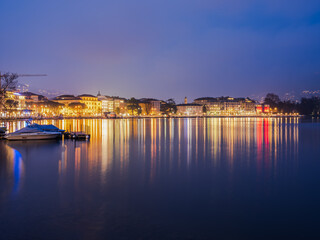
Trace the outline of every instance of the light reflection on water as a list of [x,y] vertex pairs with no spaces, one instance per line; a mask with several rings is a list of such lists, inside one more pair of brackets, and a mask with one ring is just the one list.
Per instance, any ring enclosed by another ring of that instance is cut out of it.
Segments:
[[[53,124],[62,129],[69,131],[85,131],[91,134],[91,142],[76,142],[68,140],[61,140],[59,149],[58,170],[61,180],[70,170],[74,172],[75,180],[79,181],[81,171],[90,176],[100,171],[101,181],[106,181],[106,175],[110,168],[115,168],[120,174],[124,174],[128,169],[130,158],[135,156],[150,167],[147,179],[151,181],[162,167],[168,164],[169,173],[174,168],[178,170],[186,170],[190,168],[197,168],[198,164],[205,162],[213,167],[218,167],[222,165],[227,165],[228,171],[232,172],[235,164],[247,166],[254,165],[257,171],[265,171],[271,174],[276,172],[279,153],[285,153],[286,158],[290,155],[290,163],[292,165],[298,153],[298,141],[299,137],[298,118],[281,119],[257,118],[180,118],[178,119],[143,119],[133,120],[129,119],[113,120],[96,120],[92,119],[72,120],[51,120],[37,121],[41,124]],[[2,143],[6,156],[2,156],[11,166],[14,183],[13,191],[17,191],[23,168],[23,161],[22,157],[27,150],[32,147],[33,143],[10,142],[9,147]],[[25,122],[12,122],[7,125],[10,132],[25,126]],[[28,160],[36,156],[24,155]],[[10,174],[9,167],[6,172]],[[45,142],[50,147],[50,142]],[[237,158],[238,162],[234,163]]]
[[1,160],[0,167],[1,165],[0,172],[0,176],[2,176],[9,180],[7,186],[0,191],[0,197],[8,195],[9,196],[13,196],[18,193],[20,188],[23,184],[24,167],[24,163],[21,156],[20,152],[7,146],[2,142],[0,142],[0,162]]
[[[186,197],[199,194],[206,198],[205,203],[213,209],[225,207],[215,203],[222,198],[232,210],[235,205],[240,204],[237,199],[239,188],[243,190],[243,195],[249,194],[246,186],[251,186],[253,198],[262,198],[266,195],[271,196],[278,191],[271,183],[279,181],[282,187],[299,172],[299,152],[302,145],[304,152],[306,147],[302,143],[300,132],[302,124],[300,118],[194,118],[158,119],[140,119],[96,120],[92,119],[70,120],[51,120],[37,121],[41,124],[53,124],[60,128],[70,131],[85,131],[91,134],[91,141],[74,141],[70,140],[25,142],[0,142],[0,203],[9,209],[14,208],[15,204],[11,199],[13,195],[27,208],[31,208],[34,202],[40,202],[43,209],[38,210],[52,214],[58,212],[60,217],[70,214],[76,218],[78,214],[91,220],[90,226],[95,225],[99,229],[91,232],[97,239],[117,230],[105,230],[105,224],[113,224],[108,214],[122,215],[126,219],[118,220],[116,229],[122,229],[130,221],[137,221],[136,228],[143,230],[144,221],[154,221],[158,224],[163,224],[160,220],[150,220],[155,213],[159,219],[167,217],[167,211],[145,210],[142,206],[136,207],[136,201],[146,204],[149,194],[157,194],[163,201],[155,200],[154,205],[169,208]],[[7,126],[10,132],[25,126],[25,122],[8,122]],[[200,206],[204,198],[195,198],[194,202],[187,202],[187,208]],[[130,215],[138,208],[144,213],[145,220]],[[8,218],[14,218],[16,213],[7,210],[2,214]],[[176,199],[172,195],[172,188],[178,193]],[[31,213],[24,213],[29,218],[35,218]],[[180,206],[176,207],[182,211],[190,211]],[[90,214],[83,210],[87,208],[93,210]],[[136,200],[136,195],[146,196]],[[111,206],[117,206],[116,210],[110,210]],[[206,228],[204,233],[211,234]],[[185,221],[176,216],[176,220]],[[303,140],[308,137],[303,133]],[[53,198],[57,201],[52,205]],[[80,223],[74,223],[84,228]],[[30,202],[26,201],[27,195]],[[47,204],[51,209],[46,209]],[[158,189],[157,193],[152,189]],[[131,203],[128,199],[133,199]],[[196,233],[188,232],[192,235]]]

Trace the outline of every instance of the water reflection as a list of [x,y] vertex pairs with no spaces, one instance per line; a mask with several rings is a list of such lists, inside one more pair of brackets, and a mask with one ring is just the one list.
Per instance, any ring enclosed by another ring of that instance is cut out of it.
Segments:
[[23,184],[24,171],[25,166],[20,152],[7,146],[3,141],[0,141],[0,182],[4,183],[0,190],[0,196],[6,195],[9,196],[13,196],[18,193]]
[[[54,124],[60,128],[75,131],[84,130],[92,135],[90,142],[79,142],[68,140],[49,142],[11,142],[7,145],[1,141],[1,164],[0,168],[3,176],[11,181],[12,193],[17,192],[20,188],[25,162],[29,165],[42,159],[51,158],[51,165],[56,165],[51,169],[45,168],[52,173],[56,168],[61,186],[67,183],[72,177],[75,188],[81,188],[81,184],[90,184],[98,180],[101,187],[108,182],[108,175],[113,174],[119,179],[126,179],[130,171],[137,169],[141,174],[139,179],[150,184],[159,176],[174,174],[187,174],[189,170],[196,171],[205,167],[214,172],[225,168],[231,175],[235,167],[240,168],[246,167],[250,169],[255,168],[258,174],[265,174],[269,176],[276,176],[279,158],[284,165],[289,160],[292,165],[298,156],[299,128],[299,118],[282,119],[244,118],[218,118],[196,119],[191,118],[169,119],[160,119],[86,120],[39,121],[40,124]],[[11,122],[8,127],[12,131],[24,126],[24,122]]]
[[[76,142],[68,140],[62,140],[59,144],[57,159],[58,171],[62,178],[73,170],[76,183],[82,171],[90,177],[94,173],[99,172],[100,180],[105,183],[108,171],[116,171],[125,176],[132,160],[142,165],[149,182],[158,174],[162,171],[177,171],[200,167],[204,164],[208,165],[212,168],[227,167],[231,173],[236,165],[255,166],[258,172],[265,171],[273,174],[276,170],[279,158],[294,160],[298,153],[299,131],[299,118],[282,119],[272,118],[214,118],[200,119],[196,118],[158,119],[146,119],[96,120],[92,119],[39,121],[40,124],[53,124],[61,128],[73,131],[86,131],[92,135],[90,142]],[[33,146],[38,147],[32,151],[36,154],[26,158],[37,158],[42,155],[37,151],[42,145],[31,143],[18,145],[22,150],[21,154],[14,148],[8,148],[2,141],[2,153],[6,152],[2,159],[12,162],[15,176],[18,169],[22,169],[24,154]],[[7,124],[10,132],[25,126],[25,122],[11,122]],[[46,143],[46,150],[51,153],[50,143]]]
[[22,175],[23,164],[21,155],[18,151],[14,150],[13,151],[13,164],[14,180],[13,193],[17,193],[19,189],[19,186]]
[[[31,219],[41,225],[44,231],[54,232],[56,239],[65,235],[64,230],[52,231],[51,225],[59,229],[66,229],[73,234],[75,229],[88,239],[104,239],[107,234],[112,240],[115,235],[127,239],[133,235],[132,239],[154,239],[153,233],[166,232],[172,225],[171,232],[179,231],[182,240],[213,229],[223,232],[221,236],[228,232],[230,226],[242,225],[241,230],[256,223],[257,217],[249,214],[257,212],[265,216],[270,213],[272,219],[281,209],[273,210],[275,199],[282,195],[282,202],[289,201],[284,197],[290,192],[290,200],[296,199],[294,186],[308,178],[304,157],[317,167],[318,161],[314,160],[319,153],[320,129],[319,125],[301,124],[300,118],[189,118],[169,119],[156,118],[152,119],[95,119],[39,121],[40,124],[53,124],[60,128],[76,131],[85,131],[91,134],[91,141],[76,141],[64,139],[56,141],[8,142],[0,141],[0,204],[6,209],[5,214],[0,213],[13,222],[17,223],[17,216],[22,216],[17,225],[12,223],[12,229],[18,225],[21,235],[27,231],[20,227],[29,226],[22,219]],[[11,122],[6,125],[12,131],[24,126],[25,122]],[[304,169],[297,183],[297,171]],[[137,232],[147,233],[142,238]],[[195,226],[194,219],[198,222],[200,227]],[[191,229],[197,229],[194,233],[190,233]],[[169,236],[161,235],[163,240]],[[47,219],[46,223],[38,219]],[[152,233],[143,230],[150,229]],[[114,235],[108,235],[111,231]]]

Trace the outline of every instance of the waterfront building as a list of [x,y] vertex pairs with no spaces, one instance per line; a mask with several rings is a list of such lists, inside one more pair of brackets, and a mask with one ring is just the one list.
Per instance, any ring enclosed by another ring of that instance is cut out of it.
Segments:
[[241,103],[241,108],[245,113],[254,114],[256,113],[256,108],[255,110],[256,104],[256,102],[255,101],[248,98],[243,99],[240,103]]
[[8,106],[9,108],[14,109],[20,111],[25,109],[26,105],[25,106],[26,100],[25,96],[24,96],[18,92],[12,91],[7,91],[6,94],[6,102],[10,101],[11,103],[11,100],[13,104],[8,104]]
[[84,115],[83,109],[87,107],[85,105],[81,103],[81,98],[73,95],[61,95],[52,99],[53,102],[56,102],[64,105],[63,109],[61,110],[61,114],[64,116],[80,116]]
[[48,100],[48,98],[42,95],[37,94],[30,92],[24,92],[20,94],[26,97],[25,98],[26,103],[31,102],[35,102],[44,101]]
[[141,98],[143,99],[139,99],[139,105],[141,108],[141,114],[144,115],[159,115],[160,113],[160,109],[161,101],[156,99],[148,98]]
[[209,97],[201,97],[203,98],[198,98],[194,100],[194,103],[202,105],[207,105],[209,103],[213,102],[217,102],[218,100],[217,98]]
[[202,98],[198,98],[194,100],[194,103],[199,104],[203,106],[205,106],[207,115],[254,115],[256,112],[256,107],[255,109],[256,104],[254,101],[248,98],[242,98],[220,97],[216,98],[210,97],[204,97]]
[[122,115],[127,113],[127,108],[126,99],[124,98],[116,97],[112,97],[113,99],[113,106],[114,112],[118,114],[122,114]]
[[14,118],[21,117],[25,115],[24,111],[26,107],[25,96],[21,95],[19,92],[15,91],[7,91],[5,94],[4,103],[4,107],[1,108],[1,113],[0,117],[5,118],[9,117],[10,119],[11,117]]
[[110,99],[108,98],[110,97],[105,96],[100,95],[102,94],[98,94],[97,97],[98,97],[98,101],[102,102],[101,103],[101,109],[102,113],[112,112],[111,110],[110,112],[111,106],[112,105],[113,105]]
[[116,103],[115,105],[116,102],[113,97],[105,96],[98,96],[98,100],[101,101],[101,105],[102,113],[113,112],[115,111],[116,105],[115,107]]
[[217,101],[215,102],[207,102],[209,103],[205,104],[206,110],[207,115],[219,115],[223,112],[225,107],[225,103],[223,102]]
[[58,102],[63,104],[68,105],[71,103],[75,103],[80,102],[81,99],[78,97],[73,96],[75,95],[62,95],[58,96],[52,99],[52,101]]
[[267,114],[271,113],[270,108],[270,106],[266,104],[261,104],[263,105],[258,104],[260,105],[256,105],[256,113],[259,114],[263,114],[261,113]]
[[186,104],[181,104],[177,105],[177,115],[184,116],[202,116],[203,114],[203,105],[198,104],[194,103],[188,104],[188,103]]
[[101,107],[102,113],[113,113],[122,114],[126,113],[126,100],[125,98],[121,98],[117,96],[106,96],[100,95],[99,97],[98,95],[98,100],[101,101]]
[[233,98],[228,98],[228,99],[224,101],[225,106],[224,109],[225,113],[228,115],[230,115],[239,114],[241,110],[241,106],[240,101],[237,100]]
[[64,104],[48,100],[43,100],[41,101],[27,102],[26,104],[26,108],[28,109],[30,116],[35,117],[54,117],[64,115],[68,116],[66,115],[67,110]]
[[70,116],[101,116],[101,101],[98,101],[98,97],[88,94],[83,94],[78,96],[70,95],[61,95],[53,99],[54,102],[57,102],[65,105],[65,108],[63,112],[63,115]]
[[263,106],[259,104],[260,105],[256,105],[256,112],[257,114],[261,114],[263,111]]
[[101,105],[101,101],[98,101],[98,97],[88,94],[83,94],[78,96],[79,99],[80,97],[80,103],[82,103],[86,105],[86,107],[84,110],[84,114],[88,116],[101,116],[101,109],[102,109]]
[[224,103],[220,101],[219,102],[217,98],[209,97],[201,97],[203,98],[198,98],[194,100],[194,103],[204,106],[205,106],[206,110],[206,114],[209,115],[220,115],[221,113],[224,109]]
[[264,104],[263,108],[263,112],[267,114],[271,113],[270,112],[270,106],[266,104]]

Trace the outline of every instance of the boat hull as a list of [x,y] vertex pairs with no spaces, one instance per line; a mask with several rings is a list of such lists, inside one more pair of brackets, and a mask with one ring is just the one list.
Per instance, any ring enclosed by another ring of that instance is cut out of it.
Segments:
[[55,139],[61,137],[61,133],[38,133],[36,134],[28,134],[10,135],[10,134],[6,136],[6,139],[9,140],[42,140]]

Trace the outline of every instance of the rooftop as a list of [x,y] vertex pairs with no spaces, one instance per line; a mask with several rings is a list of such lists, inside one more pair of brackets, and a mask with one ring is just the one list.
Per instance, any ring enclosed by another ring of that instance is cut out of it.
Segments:
[[48,98],[42,95],[38,94],[37,94],[30,92],[24,92],[19,94],[28,98],[31,98],[31,96],[39,96],[37,97],[41,100],[46,99]]
[[217,98],[211,97],[200,97],[202,98],[198,98],[193,101],[217,101]]
[[160,101],[161,100],[150,98],[142,98],[137,100],[139,100],[139,101],[143,103],[146,102],[156,101]]
[[241,97],[239,98],[228,97],[230,96],[225,97],[221,96],[222,97],[203,97],[195,99],[194,101],[200,101],[217,102],[240,102],[240,101],[255,102],[249,98],[245,98]]
[[38,96],[40,95],[30,92],[22,92],[24,93],[20,93],[21,95],[26,96],[32,96],[33,95]]
[[89,97],[96,98],[98,97],[90,94],[81,94],[83,95],[78,95],[78,97]]
[[179,104],[175,106],[203,106],[201,104],[191,103],[187,104]]
[[80,98],[78,97],[73,96],[75,95],[62,95],[58,96],[52,99],[55,100],[80,100]]

